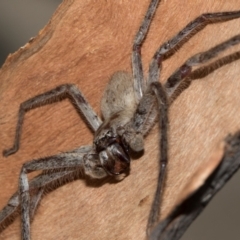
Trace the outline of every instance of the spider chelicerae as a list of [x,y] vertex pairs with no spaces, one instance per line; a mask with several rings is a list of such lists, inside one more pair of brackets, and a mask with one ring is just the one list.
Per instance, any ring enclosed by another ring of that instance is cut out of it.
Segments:
[[[187,40],[210,23],[225,21],[240,17],[240,11],[203,14],[190,23],[171,39],[160,46],[154,55],[149,66],[148,78],[144,79],[142,67],[141,48],[160,0],[152,0],[133,42],[132,65],[132,75],[126,72],[120,71],[113,74],[105,90],[101,103],[101,109],[103,117],[103,122],[96,114],[82,94],[75,85],[67,84],[59,86],[54,89],[23,102],[20,106],[14,144],[12,148],[5,150],[2,154],[6,157],[16,152],[19,148],[20,137],[25,113],[29,110],[63,98],[68,97],[84,117],[95,134],[92,146],[85,146],[53,156],[33,160],[24,164],[21,171],[19,181],[19,192],[13,195],[6,206],[0,213],[0,223],[13,213],[21,204],[22,239],[30,239],[30,221],[33,217],[44,190],[46,184],[60,179],[80,169],[87,175],[95,179],[103,178],[109,175],[122,180],[128,173],[130,168],[131,154],[144,152],[144,138],[157,121],[161,130],[159,143],[160,153],[159,159],[160,167],[157,188],[147,224],[147,233],[151,238],[151,231],[159,220],[161,199],[168,160],[168,106],[176,99],[179,94],[190,85],[193,72],[191,67],[206,63],[228,48],[240,42],[240,34],[204,52],[199,53],[190,58],[169,77],[163,86],[159,81],[162,62]],[[41,170],[45,172],[28,182],[27,173]]]

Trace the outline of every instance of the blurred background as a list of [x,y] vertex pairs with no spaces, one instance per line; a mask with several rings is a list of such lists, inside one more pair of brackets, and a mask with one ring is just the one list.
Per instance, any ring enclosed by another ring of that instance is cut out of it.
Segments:
[[27,43],[30,38],[36,36],[38,33],[47,23],[50,20],[51,16],[58,6],[63,0],[20,0],[22,1],[14,0],[0,0],[0,67],[3,64],[8,54],[17,51],[19,48]]
[[[16,51],[27,42],[32,37],[36,36],[38,33],[50,19],[52,14],[61,2],[61,0],[23,0],[19,1],[13,0],[0,0],[0,7],[0,67],[3,64],[8,54]],[[183,240],[210,240],[214,239],[223,240],[229,239],[234,240],[240,239],[240,228],[239,224],[240,220],[240,190],[239,186],[240,180],[240,170],[228,183],[224,188],[211,202],[200,216],[196,219],[182,239]]]

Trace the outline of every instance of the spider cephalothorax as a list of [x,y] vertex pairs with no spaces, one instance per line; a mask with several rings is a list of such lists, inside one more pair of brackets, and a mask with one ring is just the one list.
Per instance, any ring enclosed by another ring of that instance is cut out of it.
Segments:
[[109,175],[118,175],[124,173],[128,171],[130,166],[130,158],[127,145],[124,145],[121,138],[117,134],[112,131],[113,129],[110,130],[108,129],[104,136],[101,137],[97,136],[94,141],[94,144],[96,148],[96,151],[99,155],[99,159],[103,168],[104,168]]

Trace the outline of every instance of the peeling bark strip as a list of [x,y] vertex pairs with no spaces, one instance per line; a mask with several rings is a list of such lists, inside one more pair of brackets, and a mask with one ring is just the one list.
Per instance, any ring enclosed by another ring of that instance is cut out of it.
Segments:
[[239,168],[240,166],[240,130],[233,135],[229,135],[226,139],[226,143],[223,156],[218,166],[212,173],[204,182],[202,186],[189,196],[182,202],[170,213],[168,217],[156,226],[151,235],[150,239],[153,240],[157,239],[166,240],[176,240],[180,239],[190,225],[194,220],[204,209],[217,192],[221,189]]

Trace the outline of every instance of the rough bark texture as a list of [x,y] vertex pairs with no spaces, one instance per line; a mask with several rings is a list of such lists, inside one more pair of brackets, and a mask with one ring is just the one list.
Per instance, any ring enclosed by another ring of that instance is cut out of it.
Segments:
[[[1,84],[0,91],[0,141],[1,151],[11,146],[14,138],[18,109],[21,102],[64,83],[76,83],[99,115],[99,104],[103,90],[113,72],[123,70],[131,71],[131,53],[132,41],[150,1],[144,0],[139,4],[134,1],[95,1],[65,0],[60,6],[47,26],[32,40],[17,52],[8,57],[0,73]],[[120,183],[102,182],[98,185],[93,181],[77,180],[57,189],[44,197],[37,211],[31,230],[33,239],[145,239],[145,229],[149,211],[156,185],[158,151],[157,146],[158,132],[155,126],[146,139],[145,152],[143,157],[132,162],[130,175]],[[239,60],[223,67],[206,77],[194,82],[176,101],[170,108],[170,160],[162,210],[162,218],[170,212],[184,187],[199,168],[205,165],[207,167],[212,156],[228,133],[235,133],[239,128],[240,108],[240,73]],[[70,103],[66,100],[61,102],[33,110],[26,114],[19,152],[7,158],[0,157],[0,183],[1,187],[0,210],[5,205],[10,197],[17,189],[18,175],[22,164],[31,159],[54,154],[92,143],[92,134]],[[194,18],[205,12],[240,10],[239,0],[219,1],[194,1],[186,0],[180,1],[172,0],[162,2],[157,12],[142,51],[145,73],[152,55],[159,45],[172,36]],[[211,25],[195,36],[173,56],[164,62],[161,80],[162,82],[182,63],[189,57],[196,53],[207,49],[239,33],[240,19],[228,22]],[[16,218],[15,222],[0,234],[0,239],[20,239],[20,219]],[[239,50],[240,46],[236,46],[232,50]]]

